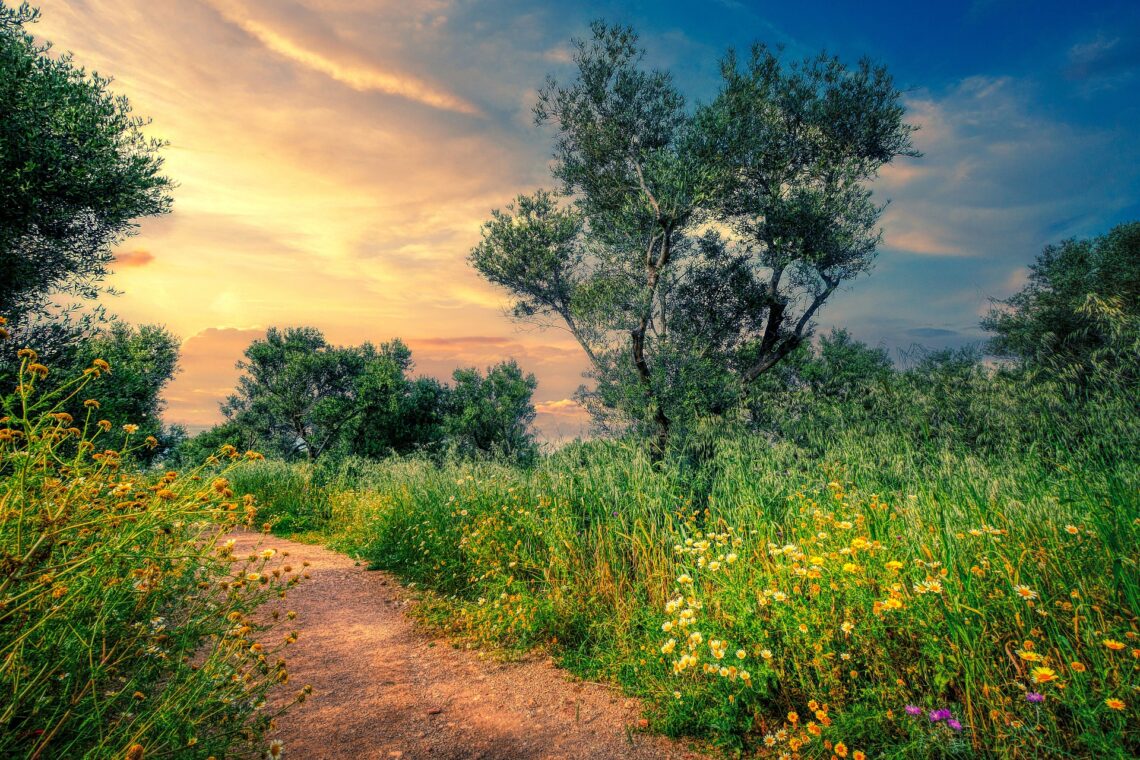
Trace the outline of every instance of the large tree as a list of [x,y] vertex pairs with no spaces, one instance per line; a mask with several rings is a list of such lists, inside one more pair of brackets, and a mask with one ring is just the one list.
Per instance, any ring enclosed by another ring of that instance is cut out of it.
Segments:
[[0,260],[0,311],[18,324],[26,314],[44,314],[52,294],[94,298],[113,260],[113,248],[134,231],[137,218],[165,213],[170,205],[170,181],[161,175],[160,142],[144,135],[145,120],[132,114],[128,100],[109,91],[110,79],[89,73],[74,63],[70,55],[52,55],[50,45],[37,42],[26,29],[39,15],[25,3],[15,8],[0,3]]
[[643,53],[632,30],[596,22],[589,41],[574,41],[577,76],[566,85],[549,79],[535,109],[538,123],[556,128],[553,173],[566,204],[542,190],[492,214],[469,261],[485,277],[514,295],[514,317],[547,325],[560,321],[584,348],[597,389],[585,399],[601,415],[614,411],[652,432],[655,453],[662,454],[677,420],[727,411],[738,402],[740,390],[777,365],[810,335],[817,312],[840,285],[868,269],[880,236],[875,226],[882,209],[872,201],[866,183],[897,155],[913,155],[898,93],[886,71],[865,61],[853,69],[825,56],[789,66],[760,45],[742,70],[731,53],[723,65],[723,86],[715,101],[691,112],[667,73],[643,68]]

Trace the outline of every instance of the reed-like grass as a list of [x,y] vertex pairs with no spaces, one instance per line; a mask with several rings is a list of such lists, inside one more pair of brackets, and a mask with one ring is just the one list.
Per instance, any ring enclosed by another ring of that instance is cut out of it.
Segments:
[[[719,440],[695,483],[692,468],[673,461],[655,467],[635,445],[604,441],[566,447],[529,472],[489,463],[435,465],[427,461],[351,462],[319,487],[323,539],[425,589],[420,615],[478,644],[518,651],[547,646],[580,676],[610,679],[650,701],[654,726],[671,734],[698,735],[763,756],[1015,757],[1140,757],[1140,486],[1134,453],[1097,441],[986,455],[951,445],[916,443],[912,437],[862,431],[796,445],[740,435]],[[256,492],[251,465],[241,483]]]

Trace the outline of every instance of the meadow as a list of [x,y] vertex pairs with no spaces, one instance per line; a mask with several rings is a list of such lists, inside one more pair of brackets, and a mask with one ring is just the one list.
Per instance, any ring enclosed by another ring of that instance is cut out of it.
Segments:
[[[699,457],[654,463],[638,442],[615,440],[571,444],[526,468],[489,462],[436,462],[416,457],[377,462],[353,458],[314,465],[270,461],[242,464],[233,475],[236,489],[253,493],[278,530],[329,545],[396,574],[421,593],[416,615],[460,640],[510,656],[543,649],[582,679],[609,681],[649,702],[651,730],[707,739],[727,752],[767,757],[1132,757],[1140,755],[1140,496],[1131,401],[1125,396],[1066,418],[988,409],[971,442],[964,444],[962,419],[946,414],[941,432],[931,411],[899,406],[895,418],[877,417],[843,429],[813,421],[794,436],[709,435]],[[951,390],[934,396],[945,411]],[[999,444],[1004,435],[1035,440]]]

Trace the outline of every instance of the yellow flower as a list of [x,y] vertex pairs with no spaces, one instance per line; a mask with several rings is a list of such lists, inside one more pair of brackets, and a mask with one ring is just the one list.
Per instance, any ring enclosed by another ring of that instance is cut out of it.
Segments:
[[1069,664],[1073,671],[1082,673],[1086,671],[1086,667],[1082,662],[1076,661]]
[[123,424],[122,429],[128,434],[134,434],[138,429],[138,425],[134,424]]
[[1065,527],[1066,532],[1070,534],[1074,535],[1078,534],[1080,530],[1078,527],[1068,523]]
[[1111,709],[1120,711],[1125,709],[1126,706],[1123,700],[1116,698],[1105,698],[1105,704]]
[[1125,645],[1124,643],[1116,640],[1110,639],[1104,639],[1103,643],[1105,647],[1113,651],[1118,651],[1124,649]]
[[843,742],[839,742],[834,746],[833,750],[835,755],[839,757],[846,757],[848,753],[848,750],[846,746]]
[[902,562],[895,560],[891,560],[886,563],[885,566],[888,570],[895,571],[901,570],[905,566]]
[[1034,668],[1031,672],[1031,676],[1034,682],[1038,684],[1042,684],[1054,681],[1057,679],[1056,673],[1053,669],[1042,666]]
[[737,659],[742,660],[746,659],[746,653],[744,649],[739,649],[735,652]]

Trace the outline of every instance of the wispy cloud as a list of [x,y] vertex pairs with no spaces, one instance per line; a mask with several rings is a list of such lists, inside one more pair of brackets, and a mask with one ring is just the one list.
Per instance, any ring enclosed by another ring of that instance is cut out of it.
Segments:
[[341,40],[331,40],[327,50],[319,50],[292,37],[287,32],[275,28],[237,5],[210,0],[216,9],[228,20],[262,43],[266,48],[296,63],[325,75],[358,91],[376,91],[405,98],[435,108],[473,115],[481,115],[481,110],[471,102],[421,78],[402,72],[382,69],[355,53]]

